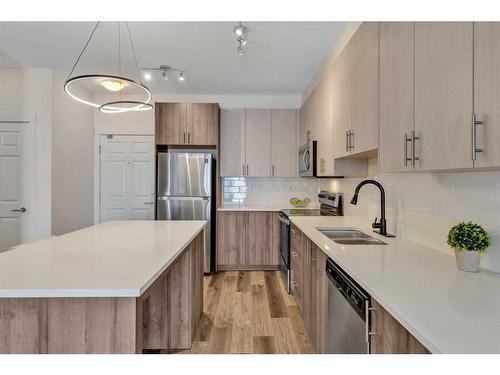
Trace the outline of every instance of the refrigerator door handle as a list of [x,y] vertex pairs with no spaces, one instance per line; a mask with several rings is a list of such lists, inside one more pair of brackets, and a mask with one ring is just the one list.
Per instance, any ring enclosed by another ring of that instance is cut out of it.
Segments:
[[158,200],[187,200],[192,201],[197,200],[195,201],[204,200],[209,200],[212,198],[210,197],[198,197],[180,196],[160,196],[159,195]]

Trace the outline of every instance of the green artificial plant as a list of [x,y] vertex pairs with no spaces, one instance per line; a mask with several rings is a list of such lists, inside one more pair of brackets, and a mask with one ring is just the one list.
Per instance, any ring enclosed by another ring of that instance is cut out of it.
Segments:
[[461,222],[455,225],[449,230],[447,242],[451,247],[458,251],[477,251],[482,253],[486,253],[488,248],[491,244],[491,242],[487,232],[479,225],[470,221],[468,222]]

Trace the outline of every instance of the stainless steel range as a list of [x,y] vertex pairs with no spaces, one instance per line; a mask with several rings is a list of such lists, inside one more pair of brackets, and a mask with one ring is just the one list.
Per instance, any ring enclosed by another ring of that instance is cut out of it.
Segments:
[[290,249],[290,216],[343,216],[343,201],[341,193],[332,193],[325,191],[321,191],[318,195],[318,199],[320,203],[320,209],[314,209],[301,208],[293,209],[285,209],[279,212],[280,228],[280,268],[288,293],[291,293]]

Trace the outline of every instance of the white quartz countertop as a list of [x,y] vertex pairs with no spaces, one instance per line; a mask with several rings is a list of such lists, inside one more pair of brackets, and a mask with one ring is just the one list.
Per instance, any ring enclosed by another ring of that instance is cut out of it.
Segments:
[[39,297],[139,297],[156,279],[182,252],[206,225],[207,221],[116,221],[96,225],[60,236],[21,245],[0,254],[0,298],[18,297],[22,298]]
[[[371,228],[361,225],[354,219],[347,217],[292,217],[291,221],[308,237],[355,280],[414,336],[433,353],[500,353],[500,274],[485,270],[475,273],[462,272],[457,269],[454,257],[425,246],[409,241],[397,238],[386,238],[372,232]],[[388,245],[350,246],[337,244],[319,232],[318,227],[356,228],[387,243]]]
[[291,205],[292,204],[271,205],[261,204],[257,205],[245,204],[225,204],[218,207],[218,211],[269,211],[278,212],[284,209],[315,209],[319,208],[319,204],[314,204],[310,203],[307,207],[302,207],[298,208]]

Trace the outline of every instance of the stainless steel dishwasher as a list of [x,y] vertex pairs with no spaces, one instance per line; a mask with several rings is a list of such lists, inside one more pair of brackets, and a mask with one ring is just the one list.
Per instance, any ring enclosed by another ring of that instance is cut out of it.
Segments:
[[331,259],[327,259],[326,270],[329,279],[328,292],[328,319],[327,352],[334,354],[357,354],[370,353],[370,321],[369,317],[370,305],[370,296],[336,264]]

